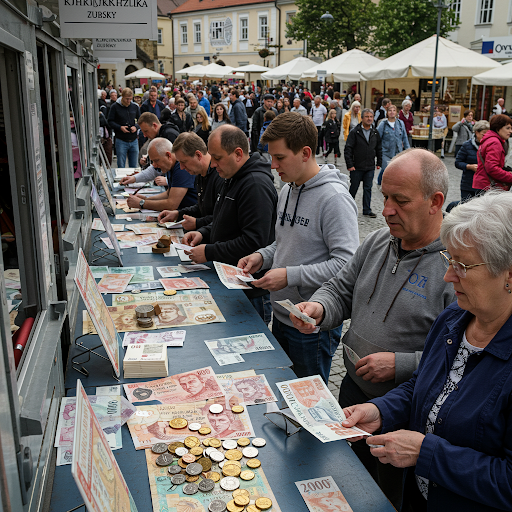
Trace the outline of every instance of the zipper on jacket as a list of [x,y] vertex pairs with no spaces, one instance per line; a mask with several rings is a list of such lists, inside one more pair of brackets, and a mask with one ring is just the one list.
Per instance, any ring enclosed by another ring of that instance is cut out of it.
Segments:
[[392,270],[392,274],[395,274],[397,270],[398,266],[401,261],[400,257],[399,259],[398,257],[397,259]]

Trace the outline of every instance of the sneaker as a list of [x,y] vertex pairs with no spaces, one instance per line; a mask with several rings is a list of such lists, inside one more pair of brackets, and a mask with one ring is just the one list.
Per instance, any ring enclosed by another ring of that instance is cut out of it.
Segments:
[[324,163],[327,164],[328,162],[327,156],[326,158],[324,155]]
[[377,216],[374,212],[370,211],[369,213],[365,214],[363,214],[363,216],[372,218],[376,218]]

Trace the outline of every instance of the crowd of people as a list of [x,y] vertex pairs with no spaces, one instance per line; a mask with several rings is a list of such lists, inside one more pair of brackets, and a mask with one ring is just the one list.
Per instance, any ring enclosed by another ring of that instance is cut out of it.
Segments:
[[[182,221],[189,258],[195,263],[218,261],[235,265],[254,276],[247,297],[291,359],[297,377],[319,375],[327,383],[334,353],[340,342],[343,322],[351,320],[343,339],[347,372],[340,389],[339,402],[347,417],[344,426],[357,426],[373,436],[354,440],[351,447],[398,511],[487,511],[512,510],[512,338],[512,194],[512,173],[505,166],[512,119],[502,113],[474,124],[468,112],[460,130],[471,124],[471,133],[458,150],[456,164],[463,172],[461,187],[464,201],[447,212],[448,171],[442,159],[427,150],[410,147],[411,101],[405,100],[400,109],[384,98],[376,112],[363,106],[355,93],[348,103],[334,96],[330,102],[297,86],[281,92],[215,87],[186,92],[177,88],[166,104],[152,88],[140,107],[132,101],[133,91],[126,89],[108,106],[106,120],[115,133],[118,162],[131,157],[147,144],[147,155],[140,156],[144,169],[137,175],[124,178],[121,184],[154,180],[168,189],[157,196],[131,195],[127,205],[159,210],[159,222]],[[355,194],[363,181],[363,214],[374,218],[369,196],[376,168],[384,201],[383,213],[387,226],[368,235],[360,245]],[[342,127],[345,140],[344,155],[350,179],[332,164],[316,162],[321,152],[338,155]],[[288,298],[315,323],[306,323],[283,310],[276,302]],[[284,184],[278,195],[271,170],[275,170]]]

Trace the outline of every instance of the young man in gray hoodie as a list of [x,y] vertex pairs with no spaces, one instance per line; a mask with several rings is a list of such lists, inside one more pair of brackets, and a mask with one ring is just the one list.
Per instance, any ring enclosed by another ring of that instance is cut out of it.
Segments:
[[278,300],[290,299],[294,303],[306,301],[325,282],[337,274],[354,254],[359,244],[357,217],[357,208],[348,190],[348,179],[331,165],[317,166],[315,155],[318,133],[313,121],[307,116],[292,112],[280,114],[269,126],[261,139],[263,144],[268,144],[268,151],[272,157],[272,167],[287,184],[281,189],[277,207],[276,242],[239,260],[238,266],[252,274],[259,270],[271,269],[261,278],[251,283],[256,287],[270,290],[273,313],[272,332],[293,362],[294,371],[299,378],[319,374],[327,384],[333,355],[340,341],[341,329],[340,323],[329,330],[314,333],[302,334],[294,328],[286,310],[277,304]]
[[[346,375],[340,389],[339,403],[343,407],[348,407],[382,395],[410,378],[418,365],[428,331],[438,315],[455,300],[453,287],[443,280],[446,269],[439,254],[444,248],[439,238],[443,215],[442,208],[448,189],[448,172],[442,161],[435,155],[422,149],[409,149],[392,158],[384,173],[382,183],[384,206],[383,215],[389,225],[368,235],[350,261],[336,276],[326,283],[306,302],[297,305],[300,310],[315,319],[321,330],[329,330],[350,317],[351,327],[344,336]],[[365,440],[351,444],[352,448],[398,511],[401,500],[402,482],[402,470],[389,465],[385,466],[371,455]],[[291,315],[293,323],[301,333],[310,333],[314,327]]]

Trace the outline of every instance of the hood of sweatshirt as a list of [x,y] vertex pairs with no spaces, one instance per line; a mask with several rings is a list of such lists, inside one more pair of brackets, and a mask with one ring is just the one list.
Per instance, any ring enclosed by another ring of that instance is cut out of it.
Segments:
[[267,176],[273,183],[274,179],[268,162],[264,161],[259,153],[254,153],[244,164],[237,172],[233,177],[228,180],[228,189],[231,185],[240,180],[248,174],[256,172]]

